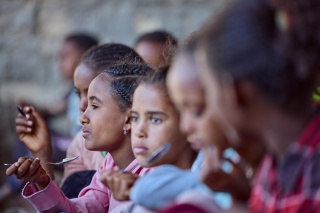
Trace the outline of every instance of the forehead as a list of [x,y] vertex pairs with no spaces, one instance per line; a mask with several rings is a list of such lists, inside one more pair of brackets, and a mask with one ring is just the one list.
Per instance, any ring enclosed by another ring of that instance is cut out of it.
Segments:
[[102,99],[105,98],[110,98],[111,96],[112,89],[110,85],[110,83],[106,75],[102,73],[103,74],[100,74],[96,77],[94,78],[90,84],[88,92],[88,97],[92,96],[96,96]]
[[183,55],[182,55],[177,58],[172,67],[170,70],[168,78],[168,84],[170,91],[170,92],[178,94],[181,96],[188,97],[202,95],[203,91],[203,89],[199,76],[199,72],[196,64],[192,57],[193,56]]
[[135,109],[157,110],[161,109],[162,110],[169,110],[172,108],[172,104],[165,89],[165,85],[155,84],[140,84],[137,88],[134,93],[133,104],[132,108]]
[[[80,63],[80,64],[76,69],[74,75],[74,79],[76,84],[76,81],[83,81],[87,80],[91,82],[97,75],[94,71],[87,67],[84,63]],[[88,85],[89,87],[89,84]]]

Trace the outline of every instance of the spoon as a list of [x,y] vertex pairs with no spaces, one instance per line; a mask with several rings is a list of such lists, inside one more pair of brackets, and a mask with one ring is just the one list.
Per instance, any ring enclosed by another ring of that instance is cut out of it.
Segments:
[[[64,158],[62,161],[58,162],[42,162],[39,164],[48,164],[57,165],[61,165],[72,161],[77,159],[79,156],[80,155],[70,158]],[[10,166],[14,164],[12,164],[4,164],[4,166]]]
[[156,161],[157,160],[164,156],[169,151],[171,147],[171,143],[169,142],[167,142],[167,143],[161,146],[155,151],[151,154],[151,155],[147,160],[145,164],[146,164],[146,165]]

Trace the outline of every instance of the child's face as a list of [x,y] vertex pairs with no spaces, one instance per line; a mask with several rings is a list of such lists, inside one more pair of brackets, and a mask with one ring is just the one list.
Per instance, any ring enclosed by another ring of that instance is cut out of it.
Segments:
[[231,145],[236,148],[240,145],[244,138],[238,134],[241,132],[239,130],[245,127],[245,117],[241,115],[240,110],[238,110],[235,104],[236,102],[235,94],[233,88],[227,81],[233,81],[227,78],[230,76],[225,76],[225,80],[224,78],[223,81],[213,74],[207,63],[205,54],[203,50],[199,50],[196,58],[197,62],[201,68],[201,72],[200,79],[204,87],[205,92],[206,96],[205,96],[207,108],[211,116],[214,120],[215,124],[223,133],[227,138]]
[[88,68],[85,64],[81,63],[76,69],[74,75],[74,84],[76,92],[79,98],[79,105],[80,113],[82,114],[86,109],[88,105],[88,98],[87,100],[88,89],[91,82],[97,75],[95,72]]
[[117,103],[115,99],[111,94],[111,89],[110,84],[107,79],[108,78],[107,74],[100,74],[92,81],[89,87],[88,96],[88,106],[85,111],[82,115],[80,120],[82,124],[83,137],[85,138],[85,145],[88,150],[101,151],[106,151],[111,152],[119,148],[124,140],[123,128],[125,121],[127,112],[121,112]]
[[148,157],[161,146],[169,142],[171,143],[171,147],[168,153],[158,161],[153,164],[147,165],[149,167],[164,164],[171,164],[176,165],[179,159],[179,155],[188,145],[184,136],[179,130],[179,116],[166,93],[163,85],[155,84],[151,85],[141,84],[136,90],[134,94],[133,103],[131,114],[132,147],[134,155],[140,164],[145,164]]
[[63,79],[66,80],[72,80],[73,76],[73,74],[77,65],[78,64],[83,53],[77,48],[73,42],[67,41],[68,42],[64,42],[61,47],[59,53],[59,65],[60,73]]
[[191,142],[193,149],[199,150],[208,145],[214,143],[220,150],[225,149],[228,145],[224,137],[219,133],[212,131],[215,126],[212,118],[206,108],[204,90],[199,78],[197,67],[192,57],[188,55],[180,55],[175,61],[168,75],[168,87],[173,101],[180,113],[181,118],[180,121],[180,127],[181,131],[187,134],[189,143]]

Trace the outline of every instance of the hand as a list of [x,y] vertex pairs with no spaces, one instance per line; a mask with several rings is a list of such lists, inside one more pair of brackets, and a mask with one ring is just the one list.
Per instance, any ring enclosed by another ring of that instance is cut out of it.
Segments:
[[40,159],[36,158],[37,159],[33,159],[28,157],[20,157],[17,162],[12,165],[6,170],[6,174],[9,176],[14,175],[19,179],[28,182],[34,183],[37,187],[40,190],[44,189],[49,183],[50,180],[48,175],[47,175],[45,170],[44,170],[40,164]]
[[130,173],[130,172],[119,173],[119,171],[117,170],[107,170],[109,171],[105,171],[102,173],[100,181],[111,190],[115,199],[121,201],[129,200],[130,191],[133,185],[138,178],[138,175]]
[[17,118],[16,121],[16,133],[18,134],[19,138],[35,156],[37,154],[40,152],[44,152],[42,151],[47,150],[51,151],[51,145],[50,134],[47,126],[44,120],[40,115],[34,108],[30,106],[27,106],[23,108],[23,109],[27,117],[28,118],[26,118],[19,113]]
[[225,172],[221,168],[221,161],[219,157],[218,150],[214,146],[210,146],[203,150],[204,154],[203,167],[201,172],[202,180],[206,185],[214,191],[229,192],[236,200],[243,201],[247,201],[250,195],[251,187],[250,183],[241,167],[230,160],[224,159],[230,163],[233,167],[230,173]]

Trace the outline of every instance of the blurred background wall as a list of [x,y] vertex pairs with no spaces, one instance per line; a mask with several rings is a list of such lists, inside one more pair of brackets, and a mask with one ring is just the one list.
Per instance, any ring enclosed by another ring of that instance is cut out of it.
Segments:
[[132,46],[137,36],[145,32],[160,29],[164,29],[170,32],[180,40],[190,33],[197,30],[210,15],[221,9],[228,0],[0,0],[0,114],[1,118],[0,127],[0,165],[1,169],[0,184],[5,174],[5,169],[2,165],[5,160],[10,159],[15,133],[14,120],[16,116],[15,103],[23,98],[41,105],[49,104],[55,98],[61,85],[57,63],[57,51],[65,35],[72,32],[88,32],[97,36],[102,42],[119,42]]

